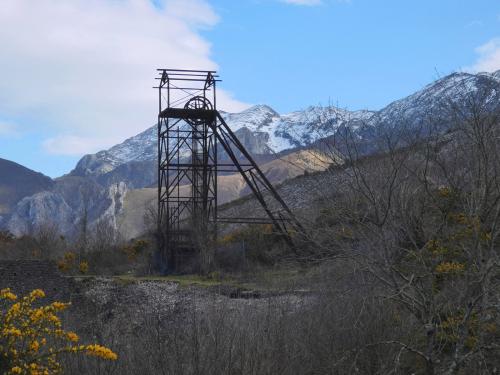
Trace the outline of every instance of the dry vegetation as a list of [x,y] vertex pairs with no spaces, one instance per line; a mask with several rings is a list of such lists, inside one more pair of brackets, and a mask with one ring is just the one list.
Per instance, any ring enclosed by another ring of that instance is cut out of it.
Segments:
[[[253,228],[231,233],[221,239],[215,260],[218,268],[209,276],[218,283],[208,283],[202,292],[187,287],[174,302],[160,298],[173,280],[122,279],[123,286],[116,285],[106,292],[106,303],[90,303],[85,308],[87,320],[71,321],[90,337],[109,345],[121,358],[115,363],[84,362],[68,359],[64,364],[70,373],[109,374],[490,374],[500,372],[500,262],[500,110],[485,106],[484,97],[469,97],[465,109],[447,108],[447,117],[454,119],[446,132],[423,121],[421,129],[401,129],[380,134],[375,156],[362,155],[358,141],[347,131],[331,140],[331,147],[344,153],[346,164],[332,167],[321,175],[322,185],[315,176],[309,176],[311,196],[306,216],[308,236],[296,238],[300,252],[293,263],[287,255],[286,272],[271,277],[271,282],[262,282],[269,269],[284,269],[283,259],[286,249],[269,228]],[[48,228],[26,238],[14,239],[3,233],[1,255],[13,257],[49,257],[73,265],[65,272],[82,273],[81,263],[87,261],[90,274],[121,274],[130,271],[138,275],[150,275],[155,237],[124,244],[112,237],[104,226],[72,245]],[[234,298],[223,291],[224,284],[253,286],[261,291],[250,299]],[[144,287],[164,291],[158,294],[130,292]]]

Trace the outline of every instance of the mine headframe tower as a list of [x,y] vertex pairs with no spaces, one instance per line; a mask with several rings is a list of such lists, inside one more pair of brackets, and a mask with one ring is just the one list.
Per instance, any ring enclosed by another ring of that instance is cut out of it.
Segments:
[[[160,240],[159,263],[163,272],[174,271],[182,260],[183,255],[195,251],[216,241],[218,223],[250,223],[259,224],[270,223],[289,241],[290,230],[298,231],[301,227],[289,208],[216,109],[216,84],[220,81],[215,71],[167,69],[158,69],[158,84],[159,103],[158,126],[158,229]],[[240,173],[264,211],[267,217],[219,217],[217,211],[217,173],[232,173]],[[222,147],[227,155],[223,160],[219,160],[218,147]]]

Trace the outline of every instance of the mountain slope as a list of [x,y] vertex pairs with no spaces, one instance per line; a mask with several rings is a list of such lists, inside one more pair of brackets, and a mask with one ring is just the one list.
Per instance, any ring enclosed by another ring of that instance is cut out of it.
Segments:
[[[266,165],[266,172],[274,183],[301,174],[307,168],[274,160],[278,152],[282,157],[311,146],[325,138],[333,136],[348,128],[363,146],[362,153],[369,154],[380,137],[403,132],[415,133],[435,126],[444,131],[454,115],[453,111],[459,111],[466,107],[466,101],[481,99],[489,109],[498,107],[500,100],[500,71],[493,73],[455,73],[433,82],[415,93],[392,103],[379,111],[349,111],[333,107],[310,107],[304,110],[281,115],[268,106],[258,105],[239,113],[222,113],[224,118],[244,145],[261,165]],[[137,207],[128,210],[140,211],[137,204],[131,204],[127,197],[137,196],[136,202],[146,202],[139,191],[136,195],[134,189],[147,190],[156,185],[156,147],[157,128],[153,126],[115,146],[92,155],[84,156],[69,175],[63,176],[42,190],[34,188],[34,195],[24,196],[31,192],[21,192],[13,198],[4,198],[4,207],[8,203],[13,215],[6,215],[3,222],[14,231],[38,225],[48,218],[55,220],[64,234],[75,232],[83,212],[88,212],[91,225],[105,220],[118,230],[127,207]],[[219,176],[220,186],[220,203],[238,197],[245,193],[240,176]],[[3,196],[12,196],[12,190]]]
[[40,173],[34,171],[14,162],[0,158],[0,225],[1,223],[1,217],[10,214],[15,205],[23,198],[34,194],[38,192],[51,189],[54,183],[52,179]]
[[[314,172],[326,170],[333,160],[318,152],[309,150],[300,150],[295,152],[290,153],[279,158],[263,164],[260,167],[270,181],[275,185],[294,177],[302,175],[306,172]],[[145,230],[144,223],[145,216],[151,208],[156,209],[157,192],[157,188],[144,188],[127,191],[123,201],[123,208],[120,212],[117,218],[118,230],[123,237],[128,239],[138,236]],[[241,174],[218,175],[218,204],[220,205],[234,200],[251,193]],[[190,186],[181,186],[181,190],[189,191]],[[340,164],[342,161],[338,159],[335,161]]]
[[[376,129],[404,127],[414,129],[431,120],[443,120],[443,126],[450,114],[444,112],[444,108],[453,105],[461,107],[468,94],[486,95],[497,88],[500,83],[500,71],[491,74],[487,73],[474,74],[464,73],[454,73],[432,83],[415,93],[400,100],[395,101],[379,111],[349,111],[332,106],[325,107],[311,106],[304,110],[281,115],[267,105],[257,105],[239,113],[222,113],[223,117],[244,145],[254,156],[267,155],[310,145],[320,139],[333,135],[342,127],[349,127],[361,138],[368,140],[376,136]],[[119,181],[126,181],[130,189],[150,186],[155,183],[157,145],[156,141],[157,130],[155,125],[142,132],[107,150],[84,156],[70,174],[90,177],[105,185]],[[489,102],[494,103],[497,97],[491,97]],[[142,177],[138,174],[141,169]]]
[[[269,156],[279,152],[309,145],[315,141],[333,133],[336,128],[349,119],[363,120],[372,116],[374,112],[366,111],[351,112],[333,107],[310,107],[303,111],[299,111],[281,116],[269,106],[263,105],[257,105],[239,113],[221,113],[235,134],[249,152],[256,158],[268,156],[265,160],[270,160]],[[69,175],[90,177],[104,185],[121,181],[126,181],[129,188],[139,188],[151,186],[156,183],[157,133],[157,126],[152,126],[143,132],[126,140],[122,143],[111,148],[91,155],[85,155]]]
[[415,128],[421,124],[439,119],[441,121],[450,121],[450,109],[466,108],[467,101],[474,100],[483,100],[486,105],[493,106],[498,105],[498,100],[500,80],[500,70],[494,73],[481,73],[477,74],[463,73],[453,73],[430,84],[413,94],[404,98],[391,103],[368,120],[369,125],[384,124],[388,126],[402,125],[404,123],[411,128]]

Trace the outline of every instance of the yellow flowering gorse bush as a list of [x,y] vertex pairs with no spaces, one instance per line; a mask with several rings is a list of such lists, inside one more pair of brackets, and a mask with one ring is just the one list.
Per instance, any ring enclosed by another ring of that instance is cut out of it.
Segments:
[[89,265],[87,261],[81,261],[79,265],[79,271],[81,274],[85,274],[88,273],[89,269]]
[[66,252],[62,258],[57,263],[57,265],[60,271],[65,272],[71,271],[74,267],[76,259],[76,254],[73,252]]
[[137,260],[138,256],[147,248],[149,244],[148,241],[140,239],[141,240],[136,240],[134,241],[130,244],[123,247],[122,250],[126,255],[128,259],[128,260],[133,262]]
[[63,329],[61,320],[57,314],[68,308],[70,304],[57,301],[47,305],[35,306],[38,299],[45,297],[45,293],[39,289],[33,291],[26,296],[19,298],[9,289],[1,289],[0,297],[0,372],[7,374],[38,375],[49,375],[63,373],[58,357],[64,354],[73,353],[80,353],[108,360],[117,360],[117,355],[108,348],[97,344],[89,345],[78,345],[79,338],[77,334]]

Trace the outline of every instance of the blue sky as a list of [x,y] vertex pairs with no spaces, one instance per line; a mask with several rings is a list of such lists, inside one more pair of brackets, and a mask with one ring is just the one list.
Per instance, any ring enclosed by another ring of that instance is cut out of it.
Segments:
[[386,1],[352,0],[157,0],[154,5],[148,0],[76,0],[65,2],[53,0],[5,0],[6,4],[0,10],[0,41],[4,55],[0,61],[0,157],[10,159],[53,177],[69,172],[81,156],[111,146],[154,124],[156,104],[152,80],[155,67],[205,68],[218,69],[223,79],[221,101],[226,110],[238,111],[252,104],[265,103],[283,113],[319,104],[332,104],[351,109],[379,109],[394,100],[410,94],[437,78],[457,70],[475,71],[500,69],[500,2],[491,0]]
[[213,56],[220,64],[225,87],[237,94],[238,99],[251,103],[262,102],[268,103],[280,111],[289,111],[312,104],[332,102],[353,109],[379,109],[394,100],[411,93],[439,76],[474,65],[477,59],[475,48],[500,35],[500,1],[432,0],[408,1],[394,0],[377,1],[369,0],[344,1],[326,0],[318,6],[293,6],[274,1],[233,1],[213,0],[214,9],[221,17],[221,23],[205,34],[213,44]]

